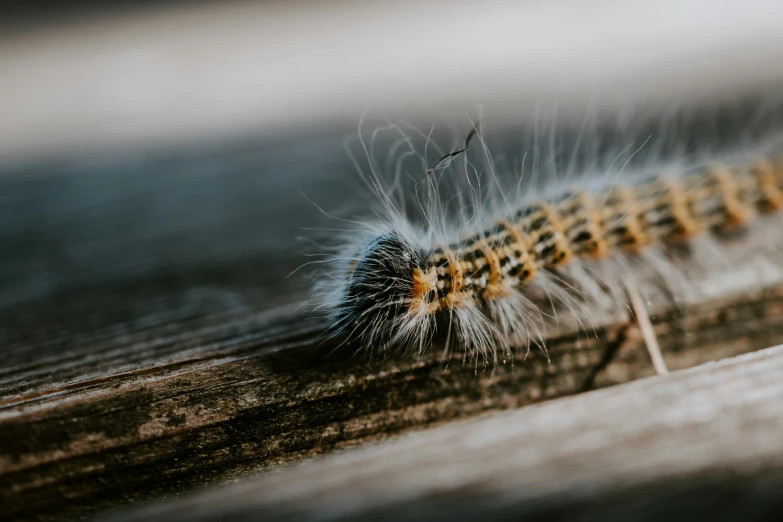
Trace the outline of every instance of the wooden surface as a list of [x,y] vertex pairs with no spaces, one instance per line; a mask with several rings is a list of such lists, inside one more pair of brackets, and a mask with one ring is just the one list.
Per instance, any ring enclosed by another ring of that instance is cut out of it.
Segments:
[[783,383],[783,347],[778,347],[680,372],[440,428],[342,454],[166,504],[109,517],[112,522],[200,520],[526,520],[635,520],[692,519],[717,520],[772,520],[783,515]]
[[[626,320],[605,325],[588,334],[556,336],[549,340],[550,363],[539,352],[519,353],[512,367],[483,368],[453,360],[446,369],[435,349],[419,360],[397,359],[370,361],[320,344],[319,324],[309,325],[288,307],[263,313],[245,312],[206,314],[199,318],[149,325],[122,332],[121,325],[68,339],[80,347],[56,357],[5,368],[0,416],[0,511],[14,519],[58,519],[86,515],[124,504],[169,496],[305,457],[492,410],[520,406],[652,374],[652,369],[636,328]],[[744,299],[716,299],[675,315],[658,315],[657,328],[669,368],[676,369],[774,344],[783,331],[783,287],[773,287]],[[27,346],[34,345],[35,338],[26,338]]]
[[[312,141],[225,146],[154,157],[138,156],[40,165],[0,175],[0,417],[0,519],[57,520],[83,517],[136,503],[172,497],[321,454],[492,411],[522,406],[653,375],[636,326],[623,308],[595,313],[594,329],[577,330],[566,322],[546,334],[551,362],[538,351],[518,353],[513,363],[495,369],[454,358],[447,367],[436,348],[417,361],[402,357],[375,362],[323,343],[323,324],[297,309],[307,293],[308,279],[286,276],[302,263],[307,249],[293,240],[304,227],[319,225],[319,210],[298,194],[300,190],[328,209],[339,208],[356,184],[337,134]],[[689,275],[694,292],[675,301],[653,291],[653,320],[669,368],[673,370],[778,344],[783,336],[783,276],[779,251],[757,258],[750,247],[779,236],[780,222],[770,222],[725,251],[740,267]]]

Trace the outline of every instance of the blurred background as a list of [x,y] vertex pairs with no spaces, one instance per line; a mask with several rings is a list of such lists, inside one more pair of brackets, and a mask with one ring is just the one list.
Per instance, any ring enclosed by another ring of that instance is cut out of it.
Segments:
[[357,173],[343,146],[367,111],[427,130],[447,118],[481,115],[494,131],[509,134],[528,124],[537,107],[555,106],[560,120],[580,119],[586,110],[622,111],[629,107],[654,113],[675,105],[697,104],[773,91],[783,83],[783,7],[776,1],[717,2],[713,0],[364,2],[348,0],[228,2],[157,0],[115,2],[51,0],[37,3],[5,2],[0,20],[0,330],[7,360],[34,360],[47,350],[30,348],[30,338],[52,338],[48,329],[84,330],[131,320],[156,324],[204,314],[256,311],[301,299],[307,281],[284,277],[304,261],[301,230],[320,224],[321,214],[308,198],[329,211],[344,204]]

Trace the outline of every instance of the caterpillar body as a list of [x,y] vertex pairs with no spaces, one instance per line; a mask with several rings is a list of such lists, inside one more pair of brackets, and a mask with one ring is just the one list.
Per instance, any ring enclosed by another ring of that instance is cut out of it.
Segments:
[[674,173],[639,175],[588,188],[578,185],[547,197],[526,197],[505,205],[491,217],[473,215],[457,228],[437,227],[422,234],[406,219],[374,180],[371,185],[380,195],[388,216],[365,227],[366,235],[349,241],[350,253],[341,257],[335,282],[326,290],[328,310],[336,331],[372,350],[384,351],[392,347],[411,348],[420,354],[431,345],[436,330],[445,331],[447,352],[455,344],[472,354],[494,359],[511,348],[527,345],[541,335],[542,299],[552,301],[552,295],[574,313],[580,313],[586,288],[597,285],[612,293],[627,261],[679,248],[705,236],[719,237],[744,228],[783,209],[783,151],[777,146],[736,161],[702,161]]

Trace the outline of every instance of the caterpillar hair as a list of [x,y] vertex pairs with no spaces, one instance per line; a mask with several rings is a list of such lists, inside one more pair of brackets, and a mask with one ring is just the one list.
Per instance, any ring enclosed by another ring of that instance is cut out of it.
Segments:
[[[587,331],[596,312],[607,300],[629,307],[624,281],[634,278],[640,264],[654,269],[660,284],[676,295],[687,282],[679,263],[686,256],[706,265],[721,257],[721,246],[761,222],[778,219],[783,205],[783,127],[778,103],[738,103],[731,107],[681,110],[639,122],[631,113],[612,119],[587,116],[576,125],[558,124],[555,118],[538,117],[527,132],[517,134],[518,142],[496,153],[482,127],[474,126],[463,146],[432,165],[414,145],[417,131],[391,124],[380,128],[398,138],[388,149],[398,160],[383,163],[375,157],[377,130],[370,142],[360,141],[368,163],[360,175],[378,207],[350,221],[350,231],[338,235],[326,269],[318,274],[315,295],[333,328],[332,335],[374,352],[401,350],[422,354],[441,336],[444,356],[458,349],[473,357],[497,361],[513,349],[543,343],[545,331],[566,316],[571,316]],[[783,233],[766,241],[771,249],[782,245]],[[412,168],[404,162],[412,157],[420,161]]]

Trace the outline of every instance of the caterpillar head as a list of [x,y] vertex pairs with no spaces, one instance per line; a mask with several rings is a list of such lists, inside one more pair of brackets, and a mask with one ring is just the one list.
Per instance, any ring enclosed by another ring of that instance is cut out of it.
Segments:
[[364,248],[350,274],[345,288],[341,310],[345,324],[352,334],[360,337],[366,342],[386,347],[390,343],[405,336],[404,328],[410,321],[411,314],[416,314],[420,303],[435,295],[433,281],[432,288],[422,286],[421,279],[423,257],[417,249],[394,234],[383,234],[372,239]]

